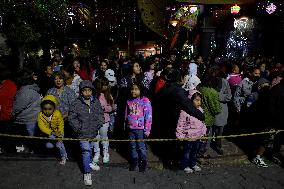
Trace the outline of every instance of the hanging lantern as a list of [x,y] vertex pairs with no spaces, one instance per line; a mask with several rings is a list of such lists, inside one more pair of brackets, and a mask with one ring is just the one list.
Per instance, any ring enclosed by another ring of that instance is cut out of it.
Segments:
[[266,12],[269,14],[271,14],[275,12],[277,8],[277,6],[272,3],[271,3],[267,5],[266,8]]
[[239,7],[236,3],[235,5],[231,7],[231,13],[234,14],[238,14],[241,8],[240,9],[240,5]]
[[191,5],[189,9],[190,13],[194,14],[192,13],[194,13],[198,10],[198,6],[196,5]]
[[176,27],[178,23],[178,21],[176,20],[171,20],[170,22],[173,27]]

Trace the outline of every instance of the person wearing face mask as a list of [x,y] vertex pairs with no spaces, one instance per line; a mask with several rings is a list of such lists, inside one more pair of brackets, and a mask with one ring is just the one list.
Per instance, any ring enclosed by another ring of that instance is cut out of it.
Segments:
[[245,108],[243,107],[248,107],[252,104],[255,99],[254,94],[252,94],[253,86],[258,80],[260,77],[260,71],[258,68],[254,68],[252,69],[251,69],[247,76],[241,82],[236,88],[233,99],[234,105],[238,113],[239,113]]

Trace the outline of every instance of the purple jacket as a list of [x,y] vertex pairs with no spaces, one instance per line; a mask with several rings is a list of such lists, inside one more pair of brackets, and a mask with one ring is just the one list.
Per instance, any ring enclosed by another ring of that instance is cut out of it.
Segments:
[[131,129],[143,129],[145,133],[150,133],[152,122],[152,107],[150,102],[148,98],[147,97],[143,97],[141,98],[137,98],[132,100],[128,100],[127,102],[125,114],[126,126]]

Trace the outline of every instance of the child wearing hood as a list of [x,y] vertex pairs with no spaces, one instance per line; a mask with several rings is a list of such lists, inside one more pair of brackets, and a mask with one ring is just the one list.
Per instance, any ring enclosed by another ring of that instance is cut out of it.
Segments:
[[[38,126],[41,131],[42,132],[47,135],[52,139],[57,138],[63,138],[64,130],[64,122],[63,117],[59,110],[57,110],[57,103],[58,105],[56,98],[52,95],[48,95],[43,98],[43,99],[41,103],[41,112],[38,113],[38,119],[37,117],[38,125]],[[62,140],[58,140],[56,141],[56,146],[60,152],[61,158],[60,165],[65,165],[67,159],[67,155],[64,144],[63,144]],[[54,148],[54,146],[53,142],[49,142],[45,144],[47,148]]]
[[79,86],[80,91],[80,95],[71,105],[69,114],[68,118],[70,125],[76,134],[79,139],[80,137],[80,145],[82,152],[83,169],[84,177],[84,183],[87,187],[92,185],[92,179],[91,170],[98,170],[101,168],[96,164],[92,163],[92,148],[95,146],[94,142],[86,140],[87,138],[92,139],[96,138],[98,134],[98,130],[103,126],[104,120],[104,113],[101,105],[98,99],[94,97],[93,92],[94,88],[91,81],[87,80],[83,80]]
[[[200,144],[200,140],[198,140],[206,134],[206,127],[204,123],[196,118],[190,115],[183,111],[181,111],[176,130],[176,137],[180,139],[184,139],[186,138],[190,140],[187,140],[183,141],[183,155],[181,163],[181,166],[185,173],[191,173],[201,171],[201,169],[197,164],[197,155],[199,148]],[[203,111],[201,107],[201,93],[196,90],[190,90],[189,92],[189,96],[188,96],[191,100],[194,106],[198,109],[203,112]]]

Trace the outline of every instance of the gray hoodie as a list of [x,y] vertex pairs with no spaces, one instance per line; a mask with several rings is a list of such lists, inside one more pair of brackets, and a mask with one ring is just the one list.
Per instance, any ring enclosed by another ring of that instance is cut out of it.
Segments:
[[14,119],[14,123],[21,124],[33,124],[37,122],[37,116],[41,109],[40,106],[41,101],[41,97],[39,93],[40,89],[37,85],[38,84],[31,84],[33,85],[28,85],[21,87],[19,91],[16,94],[15,99],[13,105],[12,115]]

